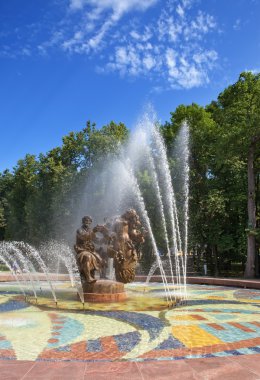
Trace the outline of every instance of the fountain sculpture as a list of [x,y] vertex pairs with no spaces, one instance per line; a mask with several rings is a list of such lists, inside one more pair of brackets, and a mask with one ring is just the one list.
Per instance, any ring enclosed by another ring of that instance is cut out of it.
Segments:
[[[76,237],[76,243],[74,247],[76,254],[76,258],[81,278],[85,301],[96,301],[121,300],[126,297],[123,284],[134,281],[135,277],[135,269],[141,253],[140,249],[144,239],[146,231],[141,226],[140,218],[134,209],[128,209],[124,214],[108,221],[103,225],[98,225],[92,229],[91,227],[92,219],[89,215],[82,218],[82,226],[77,230]],[[113,259],[113,266],[115,270],[115,275],[116,281],[106,280],[101,280],[97,281],[95,278],[95,270],[105,274],[104,268],[107,264],[107,258]]]

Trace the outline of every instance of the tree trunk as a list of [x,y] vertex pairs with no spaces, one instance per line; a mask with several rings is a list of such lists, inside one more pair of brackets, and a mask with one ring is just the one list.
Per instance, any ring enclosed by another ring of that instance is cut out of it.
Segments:
[[256,250],[255,265],[255,276],[258,277],[259,277],[259,255],[258,250],[256,245]]
[[248,160],[248,165],[247,169],[248,173],[248,225],[247,248],[247,259],[245,273],[244,275],[246,278],[255,277],[255,268],[256,246],[256,241],[255,236],[252,232],[256,227],[256,216],[255,193],[255,187],[254,164],[254,144],[251,144],[249,149]]
[[219,276],[218,261],[218,256],[217,258],[218,252],[217,247],[218,246],[214,245],[212,247],[212,253],[214,265],[214,276],[217,277]]
[[[256,207],[256,216],[257,216],[259,212],[260,198],[260,176],[259,172],[256,173],[258,173],[256,177],[256,203],[255,201]],[[256,272],[255,270],[256,277],[259,277],[260,275],[260,246],[259,241],[260,240],[256,239],[256,262],[255,267],[256,265]],[[258,218],[257,217],[256,224],[256,228],[259,234],[260,226],[260,219]]]

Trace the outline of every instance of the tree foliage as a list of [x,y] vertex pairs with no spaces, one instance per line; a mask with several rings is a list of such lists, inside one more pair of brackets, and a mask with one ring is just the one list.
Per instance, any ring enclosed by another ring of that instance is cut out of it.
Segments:
[[[204,256],[217,274],[222,263],[229,260],[245,261],[247,255],[247,270],[246,275],[250,277],[255,275],[259,266],[257,262],[259,247],[258,238],[259,232],[259,166],[260,144],[260,76],[249,72],[241,74],[237,82],[223,91],[216,100],[204,108],[194,104],[187,106],[179,106],[172,114],[171,121],[162,126],[162,132],[168,147],[172,145],[182,122],[186,120],[190,124],[191,136],[190,148],[191,152],[190,163],[191,167],[190,230],[190,248]],[[253,240],[246,248],[246,238]]]
[[37,245],[43,240],[57,237],[66,238],[67,231],[74,229],[73,222],[74,211],[79,205],[79,194],[88,173],[96,169],[99,161],[108,155],[116,155],[119,147],[128,137],[128,131],[123,123],[116,124],[112,122],[99,129],[88,121],[86,126],[81,132],[71,132],[63,138],[61,147],[57,147],[44,154],[40,154],[38,158],[28,154],[24,159],[19,160],[12,173],[6,171],[0,175],[0,239],[26,240]]

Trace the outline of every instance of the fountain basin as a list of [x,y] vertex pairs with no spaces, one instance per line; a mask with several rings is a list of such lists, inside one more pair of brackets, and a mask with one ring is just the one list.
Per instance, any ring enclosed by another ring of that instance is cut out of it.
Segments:
[[[124,285],[123,299],[119,299],[118,293],[114,293],[115,297],[115,301],[105,301],[105,298],[100,302],[97,298],[102,298],[97,296],[95,301],[92,296],[91,300],[84,301],[84,305],[82,305],[82,300],[77,293],[77,289],[71,286],[70,281],[58,281],[53,283],[57,298],[57,303],[55,303],[50,291],[48,282],[41,280],[41,289],[37,292],[38,298],[36,300],[29,286],[25,289],[26,297],[20,294],[20,290],[15,282],[4,283],[0,283],[0,292],[12,295],[13,299],[19,301],[25,301],[30,304],[44,310],[61,310],[69,312],[82,311],[86,312],[99,311],[125,311],[129,312],[136,311],[159,311],[167,310],[179,304],[180,299],[176,297],[176,300],[169,302],[166,298],[163,284],[155,283],[146,284],[144,283],[133,283]],[[170,289],[172,293],[176,293],[176,289],[172,285]]]
[[126,300],[127,296],[124,288],[124,284],[122,283],[110,280],[99,280],[92,284],[89,284],[86,288],[87,292],[84,292],[84,302],[120,302]]
[[84,293],[84,301],[87,302],[92,302],[96,303],[101,302],[107,303],[105,302],[120,302],[126,300],[127,298],[126,292],[121,292],[123,293]]

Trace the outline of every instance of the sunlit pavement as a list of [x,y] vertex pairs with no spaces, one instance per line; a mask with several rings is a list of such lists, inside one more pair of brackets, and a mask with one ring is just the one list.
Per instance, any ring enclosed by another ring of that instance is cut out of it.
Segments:
[[0,367],[1,379],[6,380],[14,380],[18,379],[29,380],[47,379],[54,380],[63,380],[81,379],[87,380],[104,379],[119,380],[174,379],[182,380],[203,379],[220,379],[225,380],[234,379],[238,380],[259,379],[260,370],[259,355],[251,355],[237,356],[222,358],[214,358],[172,361],[162,361],[142,363],[138,362],[124,362],[102,363],[80,362],[37,362],[10,360],[11,361],[4,360],[0,361]]
[[[188,304],[171,309],[133,311],[125,310],[94,310],[76,311],[42,308],[24,301],[19,295],[3,290],[0,294],[0,379],[99,379],[110,376],[111,379],[228,379],[260,379],[260,291],[219,286],[189,285],[188,290]],[[154,292],[161,289],[161,284],[152,284]]]

